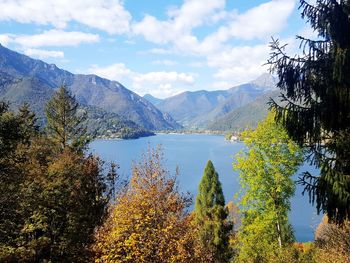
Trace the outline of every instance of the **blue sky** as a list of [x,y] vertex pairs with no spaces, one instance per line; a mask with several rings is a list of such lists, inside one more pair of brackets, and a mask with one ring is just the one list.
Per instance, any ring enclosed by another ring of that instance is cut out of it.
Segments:
[[298,45],[294,38],[296,34],[308,37],[315,35],[300,17],[299,4],[298,0],[155,0],[140,1],[136,0],[0,0],[0,43],[3,45],[34,58],[38,58],[74,73],[88,74],[93,73],[106,78],[119,81],[128,88],[141,95],[148,93],[161,98],[172,96],[186,90],[209,90],[226,89],[252,80],[268,70],[263,66],[269,55],[269,42],[272,36],[289,45],[289,52],[296,52]]

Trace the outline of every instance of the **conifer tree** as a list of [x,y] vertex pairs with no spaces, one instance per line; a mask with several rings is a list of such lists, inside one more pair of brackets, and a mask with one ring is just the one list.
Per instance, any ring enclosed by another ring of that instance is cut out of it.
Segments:
[[292,138],[309,151],[309,158],[311,162],[320,168],[320,174],[312,175],[308,173],[304,174],[302,181],[310,195],[311,202],[315,201],[319,212],[326,212],[331,220],[340,223],[350,216],[350,80],[350,0],[317,0],[313,6],[306,1],[301,0],[302,17],[306,19],[318,36],[317,40],[307,39],[299,36],[303,53],[299,56],[288,56],[285,52],[284,46],[280,44],[278,40],[274,40],[271,45],[272,51],[270,60],[271,70],[277,74],[279,78],[278,87],[284,92],[283,99],[285,104],[279,105],[272,100],[271,105],[277,112],[276,119],[282,123]]
[[20,230],[19,221],[21,221],[20,206],[21,196],[20,191],[20,187],[23,182],[23,178],[17,169],[16,169],[14,160],[16,157],[16,149],[22,138],[21,133],[20,123],[17,117],[14,113],[9,111],[9,105],[4,102],[0,102],[0,261],[4,261],[3,255],[10,251],[16,237]]
[[207,257],[207,262],[228,262],[229,257],[228,248],[230,227],[226,221],[229,212],[226,210],[224,196],[218,174],[215,170],[213,163],[209,160],[205,168],[203,176],[199,185],[199,187],[195,205],[195,218],[198,229],[198,238],[201,246],[208,252]]
[[26,144],[29,144],[31,137],[32,137],[39,132],[39,127],[37,124],[37,119],[35,113],[30,111],[30,107],[28,103],[24,103],[19,109],[18,117],[20,125],[22,138],[22,142]]
[[83,150],[88,143],[88,139],[86,133],[86,128],[82,124],[86,117],[85,113],[79,113],[78,108],[79,105],[76,101],[74,96],[72,96],[65,86],[61,86],[53,96],[46,106],[46,110],[47,124],[46,128],[49,138],[55,143],[62,149],[64,149],[68,146],[79,151]]

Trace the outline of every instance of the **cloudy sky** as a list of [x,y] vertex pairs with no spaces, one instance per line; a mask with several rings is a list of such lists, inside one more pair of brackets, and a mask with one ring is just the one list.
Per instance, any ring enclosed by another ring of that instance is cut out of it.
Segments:
[[271,37],[278,38],[285,43],[290,43],[291,52],[296,47],[295,34],[309,36],[313,33],[301,19],[298,0],[168,0],[38,0],[0,0],[0,44],[32,57],[43,60],[75,73],[93,73],[106,78],[119,81],[128,88],[141,95],[149,93],[157,97],[164,98],[188,90],[205,90],[226,89],[250,81],[266,71],[266,67],[262,66],[269,56],[269,44]]

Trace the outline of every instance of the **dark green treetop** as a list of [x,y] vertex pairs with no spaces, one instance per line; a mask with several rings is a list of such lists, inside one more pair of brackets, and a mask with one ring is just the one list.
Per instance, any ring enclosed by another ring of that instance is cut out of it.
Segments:
[[218,174],[215,170],[213,163],[209,160],[206,165],[204,173],[200,183],[195,205],[195,211],[196,221],[198,228],[199,242],[208,252],[208,256],[207,260],[210,262],[227,262],[230,256],[228,248],[229,233],[232,227],[227,224],[226,220],[228,215],[228,211],[225,207],[225,201],[221,185]]
[[53,96],[46,106],[46,110],[47,124],[46,128],[49,138],[55,143],[62,149],[64,149],[69,146],[79,151],[84,149],[88,142],[88,139],[86,133],[86,128],[82,124],[86,117],[86,114],[83,112],[79,112],[78,107],[79,105],[76,100],[74,96],[72,96],[65,86],[61,86]]
[[350,217],[350,80],[350,0],[319,0],[313,5],[301,0],[302,17],[306,19],[314,31],[318,33],[318,40],[307,39],[300,36],[296,37],[301,41],[302,55],[291,57],[285,53],[285,46],[281,46],[278,40],[273,40],[271,45],[272,49],[270,60],[271,70],[277,74],[279,78],[278,87],[284,92],[282,96],[284,104],[280,106],[272,100],[271,105],[277,112],[276,119],[283,124],[291,138],[308,150],[310,162],[320,168],[320,175],[305,174],[300,181],[306,186],[305,190],[309,192],[311,201],[316,202],[318,211],[327,213],[331,221],[341,222]]

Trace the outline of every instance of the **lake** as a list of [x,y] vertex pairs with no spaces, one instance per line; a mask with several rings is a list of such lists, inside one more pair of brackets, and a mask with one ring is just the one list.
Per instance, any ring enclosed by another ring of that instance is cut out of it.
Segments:
[[[206,164],[209,159],[212,161],[219,175],[226,201],[234,200],[233,195],[239,191],[239,172],[233,170],[232,165],[235,155],[244,147],[243,143],[232,143],[225,140],[223,136],[199,134],[159,134],[155,136],[142,138],[134,140],[98,140],[94,141],[90,144],[90,148],[93,153],[99,155],[104,161],[114,161],[120,165],[119,173],[125,177],[130,177],[132,162],[136,162],[140,160],[141,155],[146,152],[149,146],[154,148],[158,145],[162,146],[165,157],[165,163],[167,168],[171,174],[175,173],[176,167],[179,167],[180,174],[178,178],[181,191],[185,192],[188,191],[195,196],[200,181]],[[292,209],[289,217],[294,229],[296,238],[298,242],[312,241],[314,238],[314,231],[322,217],[316,214],[316,209],[309,204],[307,195],[302,196],[302,186],[297,186],[296,193],[292,200]],[[296,179],[301,172],[307,170],[315,171],[315,169],[307,165],[303,165],[294,177]]]

